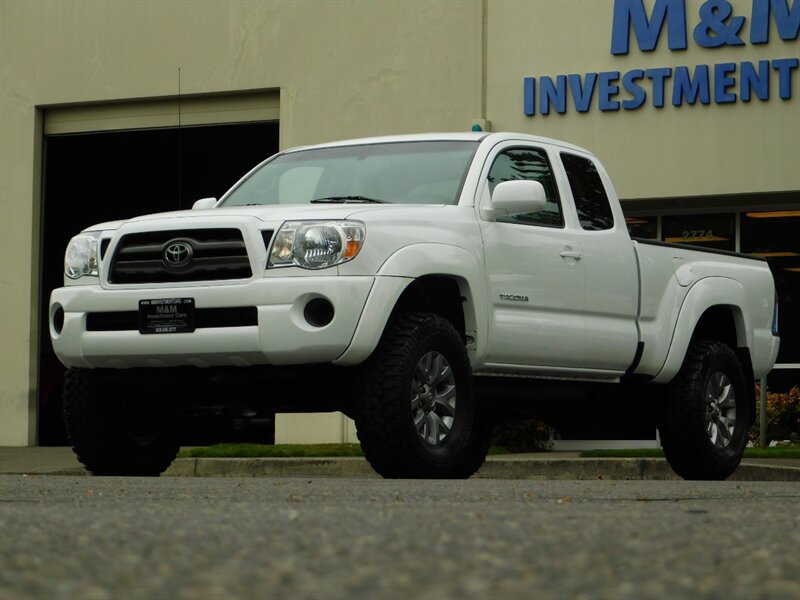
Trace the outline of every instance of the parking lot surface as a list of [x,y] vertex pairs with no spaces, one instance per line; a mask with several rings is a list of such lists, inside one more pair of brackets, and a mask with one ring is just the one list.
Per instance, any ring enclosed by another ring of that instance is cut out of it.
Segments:
[[148,598],[566,598],[799,598],[800,590],[796,548],[800,547],[800,487],[796,483],[760,482],[608,481],[531,481],[489,480],[439,481],[324,478],[103,478],[7,475],[0,477],[0,596],[5,600],[28,598],[87,599]]

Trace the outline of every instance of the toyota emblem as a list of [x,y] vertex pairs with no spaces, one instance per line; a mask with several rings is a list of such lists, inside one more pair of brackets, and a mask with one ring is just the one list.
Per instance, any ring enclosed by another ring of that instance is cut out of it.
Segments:
[[191,244],[185,240],[173,240],[168,242],[163,252],[163,261],[166,266],[173,268],[179,268],[187,266],[191,261],[193,257],[193,249]]

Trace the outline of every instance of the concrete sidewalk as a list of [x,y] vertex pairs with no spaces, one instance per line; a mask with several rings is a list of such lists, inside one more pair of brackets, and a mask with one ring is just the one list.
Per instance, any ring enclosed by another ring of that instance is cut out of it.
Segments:
[[[580,458],[578,452],[547,452],[541,453],[490,456],[474,478],[490,479],[655,480],[679,479],[662,458]],[[378,477],[363,458],[344,457],[340,458],[195,458],[177,459],[163,475],[169,476],[292,477]],[[0,474],[88,475],[69,447],[0,447]],[[800,459],[744,459],[739,468],[729,479],[740,481],[800,481]]]

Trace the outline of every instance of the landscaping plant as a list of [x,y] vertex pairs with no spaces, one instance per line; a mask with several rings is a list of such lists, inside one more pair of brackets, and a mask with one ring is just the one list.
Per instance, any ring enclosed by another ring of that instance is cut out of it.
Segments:
[[[800,387],[795,386],[786,393],[767,392],[767,409],[766,440],[768,445],[771,441],[791,440],[796,442],[800,433]],[[760,385],[756,383],[756,396],[757,400],[756,419],[748,434],[749,441],[757,446],[760,441],[760,416],[761,412],[760,401]]]

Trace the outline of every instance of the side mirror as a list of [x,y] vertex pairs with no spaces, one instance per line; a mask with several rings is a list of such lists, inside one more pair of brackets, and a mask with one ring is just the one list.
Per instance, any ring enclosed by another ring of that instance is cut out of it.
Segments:
[[192,210],[195,210],[213,208],[216,204],[218,199],[211,197],[209,198],[205,198],[197,200],[192,206]]
[[499,183],[495,188],[491,196],[492,218],[510,216],[538,211],[545,208],[547,200],[543,185],[539,181],[525,180],[513,180]]

